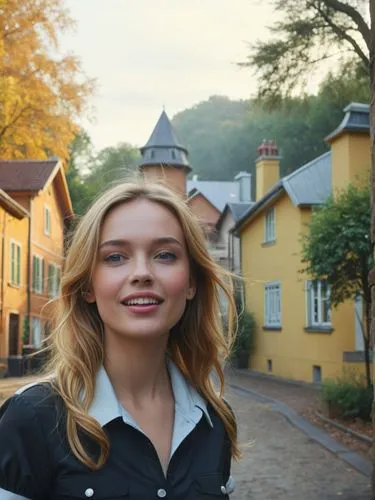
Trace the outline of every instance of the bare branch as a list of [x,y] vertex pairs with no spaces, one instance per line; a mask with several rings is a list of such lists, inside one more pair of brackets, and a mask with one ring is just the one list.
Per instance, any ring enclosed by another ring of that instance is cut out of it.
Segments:
[[349,35],[348,31],[341,27],[336,23],[332,21],[332,19],[328,16],[326,12],[319,7],[315,6],[316,9],[325,21],[335,34],[341,39],[345,40],[352,45],[353,48],[356,53],[361,59],[368,68],[369,64],[369,58],[363,51],[357,42],[353,37]]
[[323,0],[326,6],[338,12],[345,14],[350,17],[357,27],[363,38],[369,50],[371,45],[371,31],[367,23],[358,10],[351,6],[338,0]]

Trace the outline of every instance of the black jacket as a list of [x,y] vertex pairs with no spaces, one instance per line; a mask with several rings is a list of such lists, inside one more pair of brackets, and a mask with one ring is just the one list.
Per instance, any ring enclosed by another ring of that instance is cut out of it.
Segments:
[[[180,445],[171,459],[166,477],[163,472],[156,452],[150,440],[143,434],[127,424],[120,418],[111,421],[105,428],[110,441],[110,455],[104,466],[98,471],[93,472],[80,462],[71,452],[66,438],[64,408],[60,397],[53,393],[48,384],[38,384],[7,400],[0,409],[0,488],[34,500],[52,500],[73,498],[148,500],[162,498],[169,500],[190,500],[229,499],[225,487],[230,474],[231,449],[229,441],[222,423],[209,405],[208,409],[213,425],[212,429],[205,418],[201,419],[193,430]],[[82,436],[89,451],[94,456],[98,451],[95,444]]]

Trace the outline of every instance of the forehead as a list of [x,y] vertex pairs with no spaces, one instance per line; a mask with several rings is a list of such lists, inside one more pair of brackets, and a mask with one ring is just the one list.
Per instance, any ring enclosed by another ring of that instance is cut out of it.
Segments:
[[102,242],[108,239],[117,238],[123,238],[129,240],[138,238],[151,239],[167,236],[173,236],[183,241],[184,237],[182,228],[178,219],[167,207],[159,203],[145,199],[138,199],[123,203],[112,209],[105,217],[102,227],[100,240]]

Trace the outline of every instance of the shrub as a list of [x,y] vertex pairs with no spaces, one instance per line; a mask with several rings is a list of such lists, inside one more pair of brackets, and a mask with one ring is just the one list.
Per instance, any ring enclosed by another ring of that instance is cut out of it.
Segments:
[[255,320],[253,314],[247,311],[243,311],[238,318],[238,326],[235,343],[234,344],[234,351],[245,351],[250,353],[253,344],[255,329]]
[[330,417],[355,418],[360,418],[363,420],[371,420],[371,412],[373,397],[373,386],[368,387],[362,377],[349,376],[345,375],[334,380],[327,380],[323,383],[322,392],[322,398],[327,407]]

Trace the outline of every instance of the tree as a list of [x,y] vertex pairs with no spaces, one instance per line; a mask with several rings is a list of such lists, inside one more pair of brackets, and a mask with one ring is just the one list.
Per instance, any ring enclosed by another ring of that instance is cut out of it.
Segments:
[[89,173],[82,178],[85,186],[85,193],[84,209],[105,189],[109,187],[110,185],[135,176],[136,175],[140,156],[138,149],[126,143],[122,143],[115,147],[108,147],[100,151],[97,156],[92,159]]
[[284,175],[293,171],[327,151],[328,147],[323,138],[333,131],[342,120],[344,107],[351,101],[368,102],[370,98],[370,91],[368,83],[368,75],[359,74],[356,64],[347,64],[340,75],[330,73],[322,82],[316,95],[284,99],[276,109],[269,110],[256,101],[236,101],[223,97],[215,96],[175,115],[172,121],[178,136],[189,152],[189,159],[193,169],[193,174],[198,174],[202,179],[217,180],[232,180],[239,171],[247,171],[255,175],[255,164],[257,157],[257,148],[264,139],[274,139],[278,145],[281,152],[280,175]]
[[93,160],[93,151],[91,139],[87,133],[82,129],[75,137],[69,147],[69,164],[66,176],[73,207],[74,213],[78,215],[82,215],[87,207],[88,203],[88,196],[87,187],[83,179],[83,171],[89,168]]
[[281,20],[277,21],[270,27],[271,39],[267,41],[259,41],[250,47],[250,51],[247,61],[239,64],[240,66],[249,67],[255,70],[259,77],[259,96],[272,104],[279,103],[282,98],[289,96],[298,88],[303,89],[306,82],[314,69],[322,68],[321,63],[332,57],[340,57],[343,61],[354,60],[358,62],[362,69],[368,76],[370,55],[371,37],[370,27],[367,20],[368,0],[273,0],[276,17],[280,16]]
[[61,55],[59,42],[62,36],[74,23],[64,5],[62,0],[8,0],[0,4],[0,157],[9,159],[30,157],[40,159],[55,155],[67,160],[69,145],[78,131],[77,122],[88,110],[88,101],[94,89],[94,82],[86,77],[77,58],[72,55]]
[[302,238],[302,261],[306,266],[304,271],[315,279],[326,280],[330,288],[330,300],[333,308],[348,300],[355,300],[358,295],[363,299],[365,315],[365,321],[362,329],[365,349],[366,376],[368,385],[371,386],[370,363],[370,347],[371,293],[369,279],[369,272],[373,264],[370,228],[371,224],[370,191],[369,186],[359,187],[350,184],[348,188],[329,198],[320,208],[313,212],[307,231]]
[[[371,96],[370,117],[371,153],[372,162],[371,195],[372,215],[371,238],[374,255],[372,256],[375,262],[375,2],[371,0],[370,1],[371,36],[370,39],[370,62],[369,66],[370,76]],[[373,349],[372,353],[373,363],[373,376],[375,373],[375,267],[373,267],[370,272],[369,281],[370,281],[372,301],[371,337]],[[375,442],[374,440],[372,449],[373,463],[372,488],[373,498],[375,498]],[[374,394],[372,411],[373,429],[375,432],[375,392]],[[375,390],[375,383],[374,385],[374,392]]]

